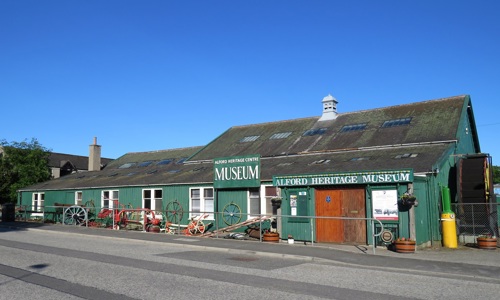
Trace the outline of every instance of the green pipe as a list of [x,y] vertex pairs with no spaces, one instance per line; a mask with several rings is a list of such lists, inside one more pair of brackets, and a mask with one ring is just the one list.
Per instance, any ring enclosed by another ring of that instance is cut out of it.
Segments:
[[443,213],[453,213],[453,211],[451,209],[450,189],[448,187],[444,186],[442,188],[442,197]]

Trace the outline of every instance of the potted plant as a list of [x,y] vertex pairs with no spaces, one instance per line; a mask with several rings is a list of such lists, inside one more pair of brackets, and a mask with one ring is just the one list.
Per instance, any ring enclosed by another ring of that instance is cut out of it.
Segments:
[[408,192],[406,192],[400,197],[399,201],[401,205],[406,206],[416,206],[418,205],[418,201],[416,200],[416,196]]
[[396,252],[401,253],[414,253],[415,251],[416,245],[416,241],[408,238],[402,237],[396,239],[393,243],[393,248]]
[[482,235],[478,237],[477,236],[476,243],[479,249],[495,250],[497,247],[497,237],[490,234],[486,234],[488,235]]
[[262,237],[262,241],[267,242],[271,242],[278,243],[280,239],[279,234],[276,232],[272,232],[268,229],[266,229]]

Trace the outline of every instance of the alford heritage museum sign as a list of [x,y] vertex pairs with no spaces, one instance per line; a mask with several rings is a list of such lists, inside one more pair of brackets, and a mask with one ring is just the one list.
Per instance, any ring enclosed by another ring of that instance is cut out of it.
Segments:
[[394,183],[404,183],[413,181],[413,170],[408,169],[406,170],[393,170],[387,171],[365,172],[339,173],[325,174],[303,175],[277,176],[273,176],[273,186],[304,186],[327,185],[367,184]]
[[214,188],[228,188],[251,187],[260,187],[260,155],[248,155],[246,156],[239,156],[220,158],[214,159]]

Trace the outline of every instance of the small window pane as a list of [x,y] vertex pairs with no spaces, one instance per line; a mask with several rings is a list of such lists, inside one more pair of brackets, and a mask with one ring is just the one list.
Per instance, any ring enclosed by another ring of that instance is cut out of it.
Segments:
[[148,166],[153,162],[149,161],[145,161],[147,162],[143,162],[139,164],[139,167],[144,167]]
[[324,134],[327,130],[327,128],[317,128],[315,129],[311,129],[304,132],[303,136],[309,136],[320,135]]
[[213,198],[213,189],[204,189],[204,197],[208,197]]
[[382,126],[384,128],[394,127],[399,126],[406,125],[410,124],[410,123],[412,119],[411,117],[406,117],[408,118],[404,118],[389,120],[384,122]]
[[133,166],[134,165],[136,164],[134,163],[126,163],[122,165],[118,168],[122,169],[129,168]]
[[255,135],[257,136],[249,136],[245,137],[240,140],[241,143],[248,142],[252,142],[256,140],[261,136],[259,135]]
[[195,212],[200,212],[200,203],[201,203],[200,199],[194,199],[193,197],[192,202],[192,211]]
[[359,124],[349,125],[343,126],[340,132],[347,132],[363,130],[366,128],[367,124],[365,123],[361,124]]
[[169,164],[172,160],[170,159],[167,159],[163,160],[157,163],[157,165],[165,165]]
[[288,137],[293,133],[291,132],[284,132],[280,133],[276,133],[271,136],[270,139],[283,139]]
[[250,215],[259,215],[260,213],[260,197],[259,190],[250,190],[250,204],[249,211]]

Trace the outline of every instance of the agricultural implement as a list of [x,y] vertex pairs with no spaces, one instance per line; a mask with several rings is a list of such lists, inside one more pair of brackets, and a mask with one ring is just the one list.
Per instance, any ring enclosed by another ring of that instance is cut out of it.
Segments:
[[95,215],[95,207],[94,202],[91,200],[86,202],[83,206],[76,205],[55,203],[54,205],[56,206],[54,218],[59,222],[65,225],[88,225],[89,220]]

